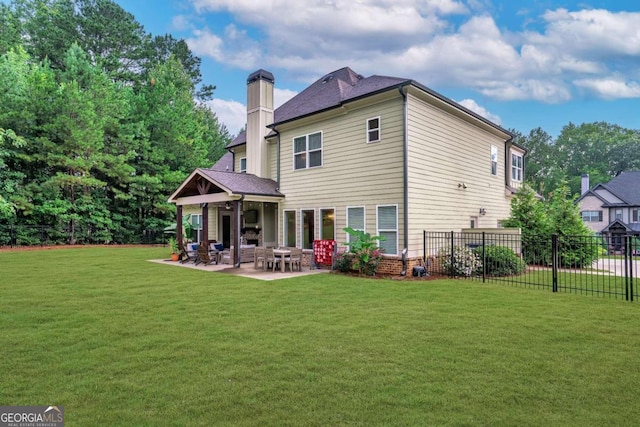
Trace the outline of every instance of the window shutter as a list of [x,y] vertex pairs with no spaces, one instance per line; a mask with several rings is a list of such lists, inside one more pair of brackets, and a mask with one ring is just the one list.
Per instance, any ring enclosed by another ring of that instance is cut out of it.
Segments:
[[598,211],[598,219],[599,217],[598,221],[601,222],[603,221],[603,213],[602,211]]

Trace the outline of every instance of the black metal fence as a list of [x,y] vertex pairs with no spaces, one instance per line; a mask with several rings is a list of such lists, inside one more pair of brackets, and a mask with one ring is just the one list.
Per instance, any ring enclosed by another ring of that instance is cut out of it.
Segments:
[[505,229],[494,233],[484,232],[424,232],[424,257],[427,273],[502,283],[510,285],[547,289],[551,291],[608,297],[632,301],[640,299],[639,269],[640,265],[640,241],[635,235],[615,236],[621,244],[614,251],[612,244],[600,236],[570,236],[554,235],[550,237],[537,236],[524,238],[517,230]]
[[91,230],[79,228],[76,228],[73,232],[68,228],[62,228],[43,225],[24,225],[16,224],[12,225],[0,224],[0,247],[42,246],[59,245],[67,245],[71,244],[72,236],[76,244],[108,244],[113,243],[148,244],[165,243],[167,239],[167,235],[161,230],[145,230],[138,234],[129,236],[126,241],[118,242],[106,240]]

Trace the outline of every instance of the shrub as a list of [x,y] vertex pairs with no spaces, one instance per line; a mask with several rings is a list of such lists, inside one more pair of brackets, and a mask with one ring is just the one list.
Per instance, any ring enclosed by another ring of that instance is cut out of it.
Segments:
[[438,254],[441,260],[441,266],[444,272],[445,273],[454,276],[470,276],[476,273],[482,267],[482,263],[479,257],[470,249],[466,247],[454,246],[452,254],[451,247],[446,247],[440,250]]
[[382,258],[382,250],[378,245],[378,241],[382,241],[386,240],[384,236],[373,236],[361,230],[356,230],[349,227],[342,229],[348,234],[353,237],[353,241],[344,243],[349,246],[349,253],[352,257],[352,267],[357,270],[362,274],[371,275],[375,275]]
[[[514,251],[507,247],[501,246],[486,246],[484,250],[484,262],[483,262],[485,274],[492,276],[503,276],[516,275],[521,273],[525,270],[526,266],[525,262],[517,256],[517,255]],[[475,249],[476,255],[482,260],[482,246]]]
[[349,272],[353,269],[352,264],[353,266],[353,255],[347,252],[343,252],[337,254],[334,265],[336,270],[343,272]]

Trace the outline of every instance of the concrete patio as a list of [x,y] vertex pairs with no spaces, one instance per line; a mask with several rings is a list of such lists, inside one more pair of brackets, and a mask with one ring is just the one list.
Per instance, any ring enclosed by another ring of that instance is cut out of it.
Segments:
[[313,269],[303,266],[301,271],[285,271],[284,273],[279,270],[273,271],[267,269],[266,271],[261,268],[254,268],[254,263],[241,263],[239,268],[234,268],[228,264],[212,264],[208,265],[200,264],[197,265],[192,262],[181,263],[172,261],[168,259],[156,259],[150,261],[155,263],[164,264],[177,267],[189,268],[204,271],[217,272],[235,275],[259,280],[270,281],[315,274],[329,273],[330,269]]

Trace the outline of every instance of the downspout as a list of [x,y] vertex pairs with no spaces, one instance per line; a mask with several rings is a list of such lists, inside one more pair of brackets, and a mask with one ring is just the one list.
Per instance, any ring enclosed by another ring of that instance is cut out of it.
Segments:
[[[505,162],[504,160],[505,166],[505,186],[508,190],[513,188],[510,184],[510,171],[509,167],[510,157],[510,146],[513,141],[514,137],[513,136],[511,137],[505,141]],[[523,160],[523,178],[524,176],[524,158]]]
[[271,128],[276,134],[277,147],[276,164],[276,181],[277,185],[276,190],[279,191],[280,189],[280,153],[281,145],[280,147],[281,139],[280,140],[281,135],[280,132],[275,129],[275,127]]
[[245,196],[243,193],[240,198],[235,201],[235,218],[234,220],[236,231],[234,235],[234,251],[233,268],[240,268],[241,260],[241,239],[240,235],[241,231],[240,216],[240,212],[241,204]]
[[408,251],[409,229],[409,214],[408,177],[408,108],[407,95],[403,88],[411,82],[405,82],[397,88],[403,98],[403,204],[404,202],[403,217],[404,246],[403,253],[403,269],[401,273],[402,276],[406,275],[406,254]]

